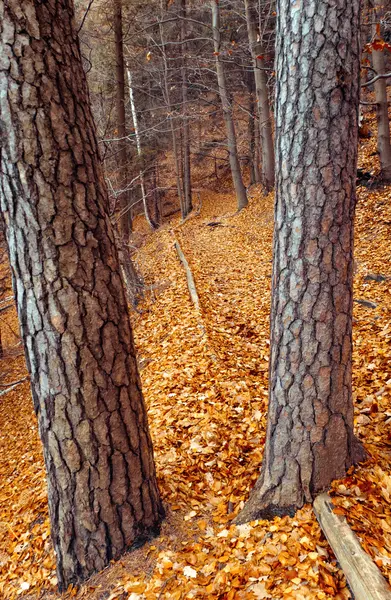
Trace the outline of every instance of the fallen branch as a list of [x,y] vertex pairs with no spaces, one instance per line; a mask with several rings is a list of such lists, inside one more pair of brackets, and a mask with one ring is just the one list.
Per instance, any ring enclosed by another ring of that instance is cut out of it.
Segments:
[[[5,390],[0,391],[0,396],[2,396],[4,395],[15,388],[20,384],[29,379],[29,377],[26,377],[18,381],[14,382],[10,384],[5,384],[10,386],[5,389]],[[4,385],[0,384],[0,387],[4,387]]]
[[182,250],[178,241],[174,238],[175,240],[174,245],[177,252],[178,256],[184,267],[186,274],[187,282],[190,296],[193,303],[196,309],[200,311],[200,304],[198,294],[196,288],[195,281],[191,270],[187,260]]
[[378,568],[362,548],[357,537],[350,528],[345,518],[333,512],[334,505],[328,494],[324,493],[316,496],[313,506],[315,514],[324,533],[347,579],[355,600],[391,600],[391,589]]

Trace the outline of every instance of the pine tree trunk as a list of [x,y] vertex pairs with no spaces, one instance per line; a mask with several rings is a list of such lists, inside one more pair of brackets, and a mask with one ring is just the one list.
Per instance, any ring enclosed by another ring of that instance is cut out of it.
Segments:
[[[374,83],[377,114],[377,123],[378,127],[377,144],[381,166],[381,171],[382,179],[386,181],[391,181],[391,154],[390,129],[388,111],[387,83],[385,78],[381,78]],[[376,74],[382,74],[386,73],[385,60],[385,49],[379,50],[372,49],[372,64]],[[372,19],[374,19],[374,36],[377,37],[376,27],[380,22],[382,15],[384,2],[381,0],[375,0],[375,10]]]
[[190,153],[190,132],[188,108],[188,87],[186,61],[186,38],[187,34],[186,21],[187,12],[186,5],[186,0],[181,0],[181,20],[182,64],[182,93],[183,141],[183,188],[184,218],[191,212],[192,208],[191,172]]
[[271,190],[274,186],[274,171],[275,165],[274,152],[274,148],[269,100],[266,74],[265,73],[265,62],[263,57],[264,53],[262,42],[258,39],[253,0],[245,0],[246,19],[250,49],[254,68],[255,85],[256,89],[259,119],[259,129],[261,142],[262,162],[262,182],[267,192]]
[[[126,187],[127,181],[127,160],[126,137],[125,91],[125,72],[123,48],[122,15],[122,0],[114,0],[114,25],[115,43],[116,65],[116,97],[117,119],[117,126],[119,142],[119,150],[118,154],[119,160],[119,168],[121,187]],[[128,242],[129,236],[132,226],[130,212],[129,194],[128,191],[122,191],[120,197],[120,208],[121,214],[120,225],[122,241],[126,245]]]
[[218,0],[211,0],[212,19],[214,50],[216,61],[216,68],[218,85],[227,135],[227,140],[232,178],[237,199],[237,203],[238,211],[247,206],[248,201],[245,188],[243,183],[238,155],[235,129],[232,114],[232,108],[229,100],[223,63],[220,56],[221,48],[220,17]]
[[136,362],[133,342],[113,232],[107,212],[108,200],[73,16],[73,0],[23,0],[23,12],[18,3],[0,2],[0,61],[1,208],[4,214],[16,302],[46,466],[52,538],[56,555],[59,586],[62,590],[100,570],[134,544],[157,531],[163,513],[156,482],[151,440]]
[[360,0],[351,0],[335,5],[323,0],[309,0],[301,3],[279,0],[277,29],[276,194],[271,325],[271,347],[268,420],[265,453],[260,477],[238,520],[240,522],[277,515],[290,514],[328,487],[333,479],[344,476],[349,467],[365,456],[363,450],[353,433],[353,410],[351,377],[352,329],[353,229],[355,201],[360,52],[359,35]]

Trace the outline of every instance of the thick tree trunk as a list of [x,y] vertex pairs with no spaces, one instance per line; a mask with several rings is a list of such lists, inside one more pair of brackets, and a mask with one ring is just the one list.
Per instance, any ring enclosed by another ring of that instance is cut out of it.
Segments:
[[218,0],[211,0],[212,19],[214,50],[216,61],[216,68],[218,85],[227,135],[227,141],[232,178],[237,199],[237,203],[238,211],[247,206],[248,201],[245,188],[243,183],[238,155],[235,129],[232,114],[232,109],[228,94],[223,63],[220,56],[221,48],[220,17]]
[[183,125],[182,123],[183,133],[183,197],[184,213],[181,217],[185,218],[191,212],[192,208],[191,172],[190,153],[190,130],[188,108],[188,88],[186,62],[186,39],[187,35],[186,20],[187,13],[186,4],[186,0],[181,0],[181,40],[182,44],[181,48],[182,52],[182,111]]
[[257,34],[257,28],[255,18],[255,10],[253,4],[253,0],[245,0],[246,19],[250,49],[254,68],[255,85],[256,89],[259,119],[259,129],[261,142],[262,162],[262,182],[267,192],[271,190],[274,186],[274,171],[275,167],[274,148],[267,82],[265,70],[264,52],[262,42]]
[[[118,158],[121,187],[126,187],[127,181],[127,159],[126,136],[125,92],[125,70],[123,48],[122,13],[122,0],[114,0],[114,24],[115,44],[116,66],[116,97],[117,119],[117,126],[119,142]],[[132,226],[129,199],[129,193],[123,190],[120,196],[120,209],[121,213],[120,226],[123,243],[127,244]]]
[[163,515],[155,475],[151,442],[114,238],[106,208],[108,200],[74,22],[72,0],[23,0],[23,11],[20,2],[0,2],[0,74],[1,206],[5,219],[16,301],[47,472],[49,508],[60,590],[84,579],[101,569],[135,543],[155,532]]
[[[381,78],[374,83],[375,95],[376,103],[378,132],[377,137],[377,144],[381,166],[381,171],[382,179],[386,181],[391,181],[391,154],[390,129],[388,111],[387,86],[387,82],[385,78]],[[376,74],[382,74],[386,73],[385,60],[385,50],[378,50],[372,49],[372,64]],[[384,10],[384,0],[375,0],[375,10],[372,19],[374,19],[374,30],[375,40],[377,35],[376,28],[379,24]]]
[[355,201],[360,50],[359,39],[359,0],[350,0],[336,5],[324,0],[309,0],[293,3],[288,0],[279,0],[277,34],[277,74],[276,136],[277,170],[271,322],[271,345],[268,426],[264,460],[261,475],[239,518],[239,522],[291,513],[328,487],[333,479],[342,477],[350,466],[365,457],[362,448],[353,433],[353,411],[351,373],[352,328],[353,228]]

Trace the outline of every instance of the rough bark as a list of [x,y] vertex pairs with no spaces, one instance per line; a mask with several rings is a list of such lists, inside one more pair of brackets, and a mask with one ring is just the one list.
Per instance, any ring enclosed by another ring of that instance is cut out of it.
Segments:
[[274,182],[275,178],[274,173],[275,165],[274,148],[267,82],[265,71],[264,51],[262,43],[257,33],[257,29],[255,17],[255,8],[253,4],[253,0],[245,0],[246,19],[250,50],[253,62],[259,121],[259,129],[261,145],[262,161],[262,182],[266,191],[270,191],[274,186]]
[[[114,23],[115,45],[116,67],[116,96],[117,126],[119,142],[118,159],[121,187],[126,187],[127,179],[127,160],[126,137],[125,89],[125,71],[123,47],[122,5],[122,0],[114,0]],[[121,236],[125,244],[128,242],[130,232],[132,227],[129,200],[129,193],[124,190],[120,196],[120,207],[121,215],[120,224]]]
[[232,107],[229,99],[223,63],[220,56],[221,48],[220,17],[219,0],[211,0],[212,22],[214,47],[214,51],[216,60],[216,69],[219,92],[222,105],[223,114],[227,135],[227,141],[230,165],[233,183],[237,199],[237,205],[239,211],[247,205],[248,201],[245,187],[243,183],[238,155],[235,128],[232,113]]
[[288,0],[279,0],[277,32],[276,175],[276,192],[271,319],[271,347],[268,420],[265,451],[260,478],[237,521],[242,521],[291,513],[329,486],[332,480],[343,476],[351,465],[364,458],[363,450],[353,433],[353,412],[351,370],[352,334],[353,223],[354,219],[359,88],[359,0],[339,0],[335,2],[308,0],[293,3]]
[[[390,131],[388,111],[387,82],[385,78],[380,78],[374,84],[377,118],[378,131],[377,136],[377,144],[381,166],[381,175],[383,180],[387,181],[391,181],[391,154]],[[377,76],[386,73],[385,58],[385,50],[378,50],[372,49],[372,64]],[[374,35],[376,40],[377,34],[376,27],[378,27],[384,11],[384,4],[383,0],[375,0],[374,4],[375,6],[374,14],[371,15],[374,20]]]
[[157,530],[162,514],[156,481],[151,441],[136,362],[131,331],[113,232],[106,209],[108,201],[73,16],[72,0],[1,0],[0,5],[0,196],[6,231],[17,308],[46,466],[51,527],[60,589],[84,579],[107,565],[109,561]]
[[190,130],[188,108],[188,87],[186,61],[186,36],[187,38],[186,21],[187,11],[186,4],[186,0],[181,0],[181,36],[182,66],[181,70],[182,82],[182,117],[183,121],[182,125],[183,133],[183,210],[182,218],[186,218],[192,209],[191,171],[190,154]]

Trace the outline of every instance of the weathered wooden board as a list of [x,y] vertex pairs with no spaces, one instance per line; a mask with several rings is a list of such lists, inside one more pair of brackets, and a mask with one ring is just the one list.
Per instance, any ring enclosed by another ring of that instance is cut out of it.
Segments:
[[391,589],[378,568],[361,546],[357,537],[350,528],[345,518],[333,512],[334,506],[330,497],[326,492],[317,496],[313,504],[314,512],[325,535],[346,577],[355,600],[391,600]]

